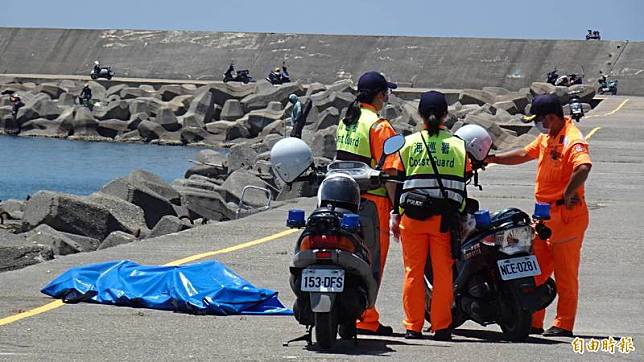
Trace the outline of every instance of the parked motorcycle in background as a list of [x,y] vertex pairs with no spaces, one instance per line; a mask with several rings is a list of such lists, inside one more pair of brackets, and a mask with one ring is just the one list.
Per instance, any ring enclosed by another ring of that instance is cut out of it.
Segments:
[[601,40],[600,32],[596,30],[593,30],[589,29],[587,34],[586,35],[586,40]]
[[570,116],[577,122],[579,122],[584,115],[584,112],[582,103],[580,98],[578,94],[576,93],[571,92],[570,95],[569,108],[570,106]]
[[95,80],[99,78],[104,78],[108,80],[112,80],[110,79],[114,76],[114,72],[110,69],[112,68],[108,66],[109,67],[104,67],[96,68],[92,69],[91,73],[90,74],[91,79]]
[[599,81],[598,79],[599,86],[597,90],[598,95],[599,94],[608,94],[615,95],[617,94],[618,80],[608,80],[607,76],[603,74],[601,74]]
[[557,74],[557,69],[555,66],[552,71],[548,72],[547,75],[546,82],[551,84],[554,85],[555,85],[555,83],[559,77],[558,72]]
[[243,69],[245,70],[240,70],[236,71],[232,62],[229,67],[223,76],[223,81],[226,83],[230,81],[241,82],[245,84],[251,82],[255,82],[252,76],[250,76],[249,70]]
[[[307,334],[286,343],[302,340],[312,343],[313,328],[317,345],[324,350],[334,347],[338,332],[343,339],[357,339],[355,322],[365,310],[375,304],[378,291],[379,267],[373,263],[379,260],[377,212],[374,205],[367,203],[373,210],[364,212],[360,192],[381,187],[390,176],[378,170],[384,162],[384,157],[375,169],[357,161],[335,161],[328,165],[326,174],[307,175],[305,167],[298,167],[293,171],[293,165],[312,163],[311,151],[304,142],[296,138],[286,138],[275,144],[271,151],[271,160],[275,172],[286,184],[313,177],[323,177],[318,193],[318,205],[305,222],[304,210],[290,210],[286,226],[304,229],[296,244],[293,258],[290,268],[290,286],[297,297],[293,309],[296,320],[307,328]],[[404,136],[395,135],[384,142],[384,155],[391,155],[404,146]]]
[[583,82],[583,75],[580,75],[576,73],[572,73],[570,74],[561,76],[555,81],[554,85],[557,86],[570,86],[580,84],[584,83]]
[[288,72],[286,67],[285,62],[282,62],[282,67],[276,67],[265,79],[274,85],[278,85],[291,82],[290,76]]

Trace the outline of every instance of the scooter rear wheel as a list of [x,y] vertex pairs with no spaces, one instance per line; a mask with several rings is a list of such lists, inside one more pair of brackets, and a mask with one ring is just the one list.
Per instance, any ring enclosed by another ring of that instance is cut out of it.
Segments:
[[338,324],[337,319],[334,312],[332,310],[331,312],[319,313],[318,312],[314,313],[315,323],[315,333],[317,344],[323,349],[329,349],[333,347],[336,341],[337,332],[338,328]]
[[509,290],[502,294],[502,311],[502,319],[499,323],[505,337],[509,340],[515,342],[525,341],[529,335],[531,327],[531,320],[532,314],[528,311],[523,310],[518,299]]

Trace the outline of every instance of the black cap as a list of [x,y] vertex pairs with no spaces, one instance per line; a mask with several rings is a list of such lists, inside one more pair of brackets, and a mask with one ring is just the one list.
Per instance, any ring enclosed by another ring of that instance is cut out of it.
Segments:
[[530,116],[524,117],[524,120],[531,121],[538,116],[550,114],[555,114],[559,115],[563,114],[563,110],[559,98],[556,94],[546,94],[542,95],[537,95],[533,98],[530,109]]
[[358,90],[368,90],[377,91],[389,89],[396,89],[397,85],[394,83],[388,82],[383,75],[375,71],[365,72],[359,79],[358,84]]
[[429,91],[421,94],[420,102],[418,107],[418,111],[421,116],[427,117],[431,114],[438,116],[442,116],[448,113],[448,105],[446,97],[443,93],[436,91]]

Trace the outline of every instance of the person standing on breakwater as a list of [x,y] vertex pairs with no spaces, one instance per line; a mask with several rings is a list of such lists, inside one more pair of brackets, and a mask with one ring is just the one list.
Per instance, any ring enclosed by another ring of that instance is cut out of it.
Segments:
[[10,124],[8,121],[5,125],[5,130],[7,134],[16,134],[20,132],[20,127],[17,121],[17,116],[20,109],[22,107],[25,105],[22,101],[20,97],[14,94],[10,95],[10,100],[12,107],[11,114],[12,116]]
[[291,115],[292,128],[290,137],[302,138],[302,130],[306,122],[309,113],[312,107],[312,102],[309,98],[304,105],[303,110],[300,99],[294,94],[289,95],[289,101],[293,103],[293,107]]
[[[385,140],[397,133],[388,121],[377,114],[388,100],[390,89],[398,88],[396,84],[388,82],[382,74],[371,70],[360,77],[358,83],[358,94],[355,101],[349,106],[345,117],[338,125],[336,137],[336,146],[337,150],[336,159],[363,162],[373,167],[378,163],[383,154],[383,147]],[[370,250],[373,257],[374,270],[379,271],[378,281],[381,282],[389,246],[389,214],[395,201],[396,187],[395,183],[387,183],[385,187],[363,193],[361,204],[372,202],[377,210],[379,230],[379,241],[375,242],[374,248],[380,250]],[[393,333],[392,327],[382,325],[379,321],[379,314],[375,306],[366,311],[356,325],[359,333],[366,334],[389,335]],[[389,158],[384,163],[382,169],[386,171],[395,172]]]

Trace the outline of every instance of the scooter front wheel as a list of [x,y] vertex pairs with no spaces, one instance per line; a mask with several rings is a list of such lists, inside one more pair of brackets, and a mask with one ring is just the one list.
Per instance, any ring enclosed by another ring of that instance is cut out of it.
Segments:
[[317,344],[323,349],[329,349],[333,347],[336,341],[338,326],[337,319],[333,310],[330,312],[326,312],[322,313],[318,312],[314,313],[315,325],[315,333]]

